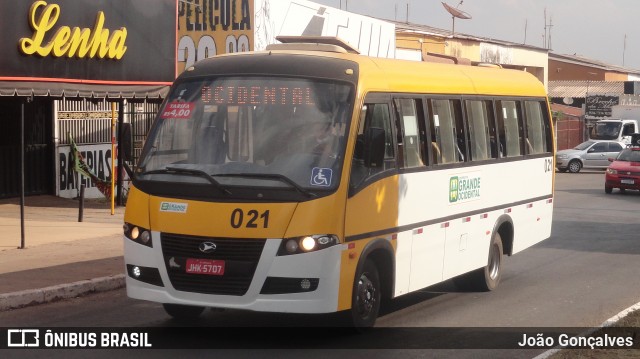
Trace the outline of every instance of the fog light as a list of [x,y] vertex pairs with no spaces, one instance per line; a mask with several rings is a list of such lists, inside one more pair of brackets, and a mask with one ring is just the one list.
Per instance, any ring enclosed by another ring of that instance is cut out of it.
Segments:
[[143,244],[147,244],[151,238],[150,232],[148,231],[143,231],[140,235],[140,240]]
[[316,245],[316,242],[314,238],[310,237],[306,237],[302,239],[301,243],[301,247],[306,251],[310,251],[314,249]]
[[330,243],[332,240],[332,238],[328,236],[322,236],[317,239],[318,244],[322,245],[326,245]]
[[288,240],[286,244],[286,248],[287,252],[291,253],[295,253],[297,251],[298,247],[298,245],[296,241],[294,240]]
[[141,275],[141,271],[139,267],[138,266],[134,266],[132,270],[132,274],[137,278],[139,278]]
[[311,282],[307,279],[303,279],[302,281],[301,279],[300,285],[301,289],[305,290],[309,290],[311,286]]

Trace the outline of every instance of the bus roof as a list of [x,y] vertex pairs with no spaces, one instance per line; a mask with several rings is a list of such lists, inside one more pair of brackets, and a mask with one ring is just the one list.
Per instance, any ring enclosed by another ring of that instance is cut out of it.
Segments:
[[[179,77],[188,77],[201,75],[210,71],[221,74],[246,74],[250,73],[257,74],[256,69],[263,68],[262,74],[269,73],[267,69],[288,69],[297,68],[296,75],[300,75],[302,70],[306,75],[313,71],[312,77],[326,77],[328,72],[327,68],[317,65],[325,60],[328,64],[345,63],[339,60],[357,64],[358,84],[362,93],[373,92],[448,94],[465,94],[540,97],[546,97],[545,88],[539,80],[526,71],[475,66],[435,63],[370,57],[357,54],[327,51],[295,50],[273,50],[220,55],[196,63],[194,74],[187,74],[188,70]],[[245,65],[252,68],[241,71],[230,71],[229,66],[236,68]],[[221,60],[228,64],[223,72],[219,65]],[[346,74],[334,72],[337,78],[344,79]],[[311,66],[304,65],[307,60],[315,64]],[[279,62],[276,68],[271,62]],[[280,72],[273,75],[284,75]]]
[[492,68],[473,66],[423,62],[367,57],[368,60],[359,61],[362,86],[374,91],[378,87],[383,91],[406,92],[425,92],[439,94],[456,94],[461,93],[468,94],[491,95],[534,96],[547,96],[543,84],[531,74],[524,71],[498,68]]

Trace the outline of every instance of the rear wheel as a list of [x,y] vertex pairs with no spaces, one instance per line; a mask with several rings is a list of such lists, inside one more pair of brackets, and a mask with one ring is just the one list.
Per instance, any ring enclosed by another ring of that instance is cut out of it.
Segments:
[[454,278],[454,282],[458,288],[465,290],[484,291],[491,291],[497,288],[501,278],[503,254],[503,246],[501,237],[499,233],[495,232],[490,245],[487,263],[485,267],[476,270],[460,277]]
[[569,172],[573,173],[577,173],[581,170],[582,166],[581,162],[577,160],[573,160],[569,163],[568,168]]
[[182,305],[178,304],[168,304],[164,303],[163,306],[165,311],[172,317],[178,320],[185,320],[196,319],[204,311],[205,307],[195,306]]
[[356,328],[362,329],[372,327],[376,321],[380,307],[381,297],[381,288],[378,270],[374,262],[369,259],[367,259],[361,269],[357,272],[353,286],[352,301],[352,307],[350,313],[352,325]]

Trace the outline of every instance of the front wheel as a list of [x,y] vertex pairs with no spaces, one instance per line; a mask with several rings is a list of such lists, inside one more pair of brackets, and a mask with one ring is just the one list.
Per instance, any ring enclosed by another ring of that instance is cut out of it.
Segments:
[[605,187],[605,193],[607,194],[611,194],[613,189],[612,187],[606,186]]
[[581,162],[577,160],[574,160],[569,163],[568,168],[569,172],[573,173],[577,173],[581,171],[582,166]]
[[172,317],[178,320],[189,320],[196,319],[204,311],[205,307],[195,306],[182,305],[178,304],[169,304],[165,303],[163,306],[166,312]]
[[380,308],[381,294],[381,290],[378,269],[373,261],[367,259],[361,269],[357,271],[353,287],[352,300],[352,307],[350,313],[352,324],[355,328],[361,329],[373,327],[377,317]]

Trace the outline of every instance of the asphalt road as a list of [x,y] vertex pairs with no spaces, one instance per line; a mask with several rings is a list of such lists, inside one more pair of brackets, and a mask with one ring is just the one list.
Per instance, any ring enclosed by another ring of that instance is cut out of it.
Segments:
[[[486,338],[487,332],[495,331],[516,334],[523,331],[544,332],[554,327],[567,328],[595,327],[640,300],[640,225],[639,220],[640,192],[628,191],[624,195],[618,192],[608,195],[604,193],[604,173],[600,171],[584,171],[578,174],[558,173],[556,179],[553,228],[551,238],[506,260],[501,284],[497,290],[487,293],[461,292],[448,282],[395,300],[378,320],[376,326],[383,328],[405,328],[391,333],[392,337],[407,334],[409,338],[406,348],[394,347],[384,350],[373,350],[365,343],[375,343],[371,347],[386,347],[384,333],[363,334],[357,338],[359,350],[346,350],[343,336],[331,335],[319,347],[331,350],[304,350],[304,344],[293,345],[299,349],[283,350],[256,350],[244,344],[261,335],[278,335],[272,328],[252,329],[245,332],[237,331],[238,336],[228,336],[228,347],[241,349],[216,351],[218,357],[324,357],[328,355],[353,358],[421,357],[480,358],[531,358],[545,350],[422,350],[441,339],[453,343],[464,343],[477,337]],[[124,289],[76,299],[0,313],[0,326],[73,327],[141,327],[164,328],[184,325],[170,319],[158,304],[127,299]],[[218,328],[211,333],[222,333],[229,328],[251,326],[275,326],[286,327],[331,326],[335,317],[329,316],[290,315],[233,311],[218,312],[208,311],[193,326]],[[286,338],[292,331],[283,329],[280,346],[288,347]],[[78,351],[54,351],[66,357],[80,356]],[[303,340],[304,329],[299,329],[291,340]],[[31,352],[36,357],[50,357],[46,351]],[[193,356],[203,356],[212,352],[190,351]],[[98,351],[97,356],[112,356],[113,352]],[[185,351],[161,352],[171,356]],[[309,332],[311,337],[323,331],[318,329]],[[137,352],[138,356],[150,355],[151,352]],[[408,327],[420,328],[407,332],[402,332]],[[333,328],[325,328],[323,332],[331,332]],[[17,350],[9,354],[24,354]],[[420,335],[425,340],[416,341]]]

